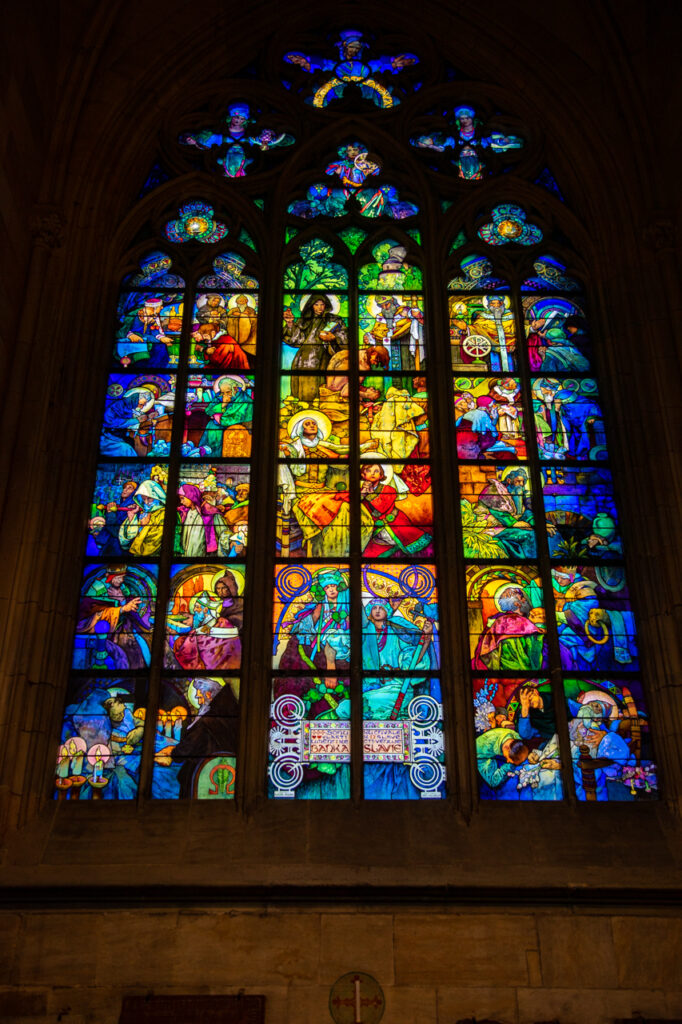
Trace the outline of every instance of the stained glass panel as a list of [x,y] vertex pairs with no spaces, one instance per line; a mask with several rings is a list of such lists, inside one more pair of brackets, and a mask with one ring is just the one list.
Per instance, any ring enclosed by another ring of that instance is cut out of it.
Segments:
[[568,678],[563,681],[569,721],[568,725],[576,793],[580,801],[627,801],[655,799],[658,791],[657,770],[652,758],[650,725],[639,679],[580,679]]
[[237,755],[239,740],[239,679],[201,676],[193,678],[169,678],[163,679],[156,726],[151,797],[162,799],[194,798],[199,799],[234,799]]
[[529,473],[528,467],[512,464],[498,465],[487,463],[475,465],[460,465],[460,484],[462,532],[465,558],[478,559],[533,559],[537,557],[537,550]]
[[623,569],[619,566],[601,565],[562,566],[552,570],[552,578],[562,667],[570,672],[617,672],[637,670],[639,665],[635,622]]
[[137,564],[109,563],[89,565],[85,568],[78,610],[72,662],[74,669],[113,671],[128,669],[139,670],[149,666],[151,659],[151,641],[154,623],[158,569],[152,564]]
[[234,458],[249,457],[251,453],[254,383],[254,377],[227,373],[219,376],[196,373],[189,376],[185,398],[185,419],[182,449],[182,456],[197,458],[208,456]]
[[[520,136],[504,132],[496,125],[497,130],[483,121],[479,112],[474,107],[464,105],[441,112],[442,130],[410,137],[410,144],[414,147],[442,157],[437,169],[447,169],[463,181],[478,181],[491,172],[490,156],[499,158],[524,148],[525,142]],[[497,163],[493,158],[493,166]]]
[[192,326],[192,348],[190,358],[190,367],[203,367],[216,371],[247,371],[253,366],[256,350],[258,314],[258,297],[253,293],[222,294],[218,292],[199,293],[195,302]]
[[371,672],[427,672],[438,668],[440,664],[438,628],[438,601],[435,571],[435,566],[419,564],[384,564],[368,563],[363,568],[362,600],[363,606],[362,644],[363,668]]
[[166,621],[166,635],[164,661],[165,667],[189,671],[210,672],[239,669],[241,664],[241,637],[243,618],[245,572],[243,566],[235,564],[225,565],[200,563],[173,566],[170,584],[170,597]]
[[[389,376],[376,373],[381,366],[375,354],[380,351],[380,347],[360,349],[359,417],[360,451],[362,459],[389,459],[410,460],[428,458],[430,449],[429,440],[429,418],[425,376]],[[363,363],[368,364],[366,373]]]
[[137,463],[109,463],[98,467],[88,523],[87,556],[105,558],[127,555],[138,557],[152,557],[159,553],[165,516],[167,467],[144,465]]
[[547,680],[537,679],[499,678],[474,678],[473,688],[476,758],[481,798],[489,800],[561,800],[563,795],[560,754],[551,683]]
[[186,463],[180,465],[178,490],[179,518],[176,526],[174,550],[176,555],[192,558],[218,557],[223,558],[243,557],[246,549],[248,533],[249,481],[249,468],[245,465]]
[[312,557],[331,558],[348,556],[350,552],[350,515],[348,469],[343,466],[290,462],[280,464],[278,491],[277,545],[281,557]]
[[[282,369],[298,371],[344,368],[341,353],[348,345],[347,323],[348,313],[347,297],[334,293],[294,295],[287,293],[284,298],[282,345]],[[311,376],[310,389],[317,380],[317,387],[324,381]]]
[[523,305],[530,368],[533,373],[545,373],[564,372],[572,374],[590,372],[591,342],[583,307],[574,301],[554,296],[546,298],[524,298]]
[[56,768],[55,797],[59,800],[131,800],[137,796],[146,714],[147,680],[101,676],[97,678],[75,677],[68,685]]
[[117,312],[118,325],[115,337],[114,356],[114,366],[130,366],[135,370],[146,367],[162,370],[178,365],[179,337],[182,328],[183,314],[183,295],[178,292],[131,291],[122,293]]
[[537,568],[533,566],[493,565],[470,565],[466,571],[466,575],[471,663],[473,668],[479,670],[527,672],[545,668],[547,663],[547,648],[545,636],[545,617],[541,581]]
[[313,671],[317,669],[333,672],[348,671],[350,659],[350,604],[348,567],[343,564],[334,563],[322,565],[276,565],[273,617],[273,667],[287,671]]
[[363,681],[363,770],[365,799],[390,800],[399,799],[442,798],[445,794],[445,779],[443,733],[443,714],[440,681],[432,676],[373,677],[368,676]]
[[473,295],[469,296],[450,296],[449,301],[452,368],[456,370],[467,372],[508,372],[515,368],[516,333],[514,315],[511,308],[511,298],[507,295]]
[[516,378],[482,378],[455,377],[455,418],[458,456],[463,459],[504,459],[524,458],[527,454],[524,433],[524,420],[520,381]]
[[607,457],[607,451],[604,424],[595,380],[590,378],[579,379],[543,377],[533,379],[532,386],[534,422],[540,460],[557,460],[569,462],[588,461],[604,461]]
[[350,725],[350,691],[348,678],[299,675],[295,677],[278,677],[273,680],[272,693],[269,752],[269,796],[281,799],[348,799],[350,795],[351,732]]
[[542,490],[548,526],[550,555],[553,559],[570,560],[576,558],[607,559],[622,557],[622,543],[620,536],[611,475],[607,469],[573,468],[561,467],[541,467]]

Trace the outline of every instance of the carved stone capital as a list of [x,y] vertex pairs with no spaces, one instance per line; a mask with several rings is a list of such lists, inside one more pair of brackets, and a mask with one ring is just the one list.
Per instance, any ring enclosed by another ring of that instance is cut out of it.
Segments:
[[59,207],[41,204],[34,207],[30,228],[35,244],[51,250],[60,248],[64,242],[65,219]]

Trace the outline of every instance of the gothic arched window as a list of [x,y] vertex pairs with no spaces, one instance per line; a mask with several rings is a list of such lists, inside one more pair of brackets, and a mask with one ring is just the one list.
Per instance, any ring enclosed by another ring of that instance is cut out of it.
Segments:
[[630,800],[655,796],[656,781],[597,376],[599,358],[594,313],[588,313],[589,276],[565,233],[574,220],[546,163],[540,129],[498,109],[494,89],[461,80],[449,66],[423,62],[414,46],[347,29],[302,50],[280,51],[281,75],[234,77],[219,98],[207,86],[206,105],[180,113],[137,200],[148,224],[132,239],[116,313],[70,678],[57,763],[58,799],[227,799],[261,791],[273,799],[440,799],[476,785],[482,800]]

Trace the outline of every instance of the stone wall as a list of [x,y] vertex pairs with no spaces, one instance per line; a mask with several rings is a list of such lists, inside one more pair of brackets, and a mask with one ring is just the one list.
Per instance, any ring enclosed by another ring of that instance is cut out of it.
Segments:
[[574,908],[525,909],[498,907],[457,909],[435,906],[431,910],[388,907],[371,908],[315,907],[306,910],[257,907],[246,909],[20,911],[0,916],[0,1021],[4,1024],[32,1024],[38,1020],[75,1024],[116,1024],[124,994],[265,994],[267,1024],[321,1024],[328,1020],[329,987],[345,972],[359,969],[376,977],[386,996],[385,1024],[451,1024],[471,1018],[517,1024],[558,1020],[563,1024],[601,1024],[621,1018],[670,1019],[682,1017],[682,913],[577,912]]

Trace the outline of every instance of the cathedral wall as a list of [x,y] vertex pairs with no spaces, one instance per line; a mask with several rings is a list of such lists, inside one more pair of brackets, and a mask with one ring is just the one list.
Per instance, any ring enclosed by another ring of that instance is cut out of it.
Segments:
[[303,909],[254,906],[81,910],[19,911],[0,915],[0,1020],[3,1024],[51,1021],[66,1024],[116,1024],[123,995],[224,994],[265,994],[267,1024],[317,1024],[328,1019],[329,988],[343,973],[359,970],[376,978],[386,994],[385,1023],[449,1024],[473,1018],[515,1024],[555,1020],[565,1024],[600,1024],[633,1016],[662,1020],[682,1017],[682,913],[642,907],[582,912],[573,907],[434,907],[367,906],[310,906]]

